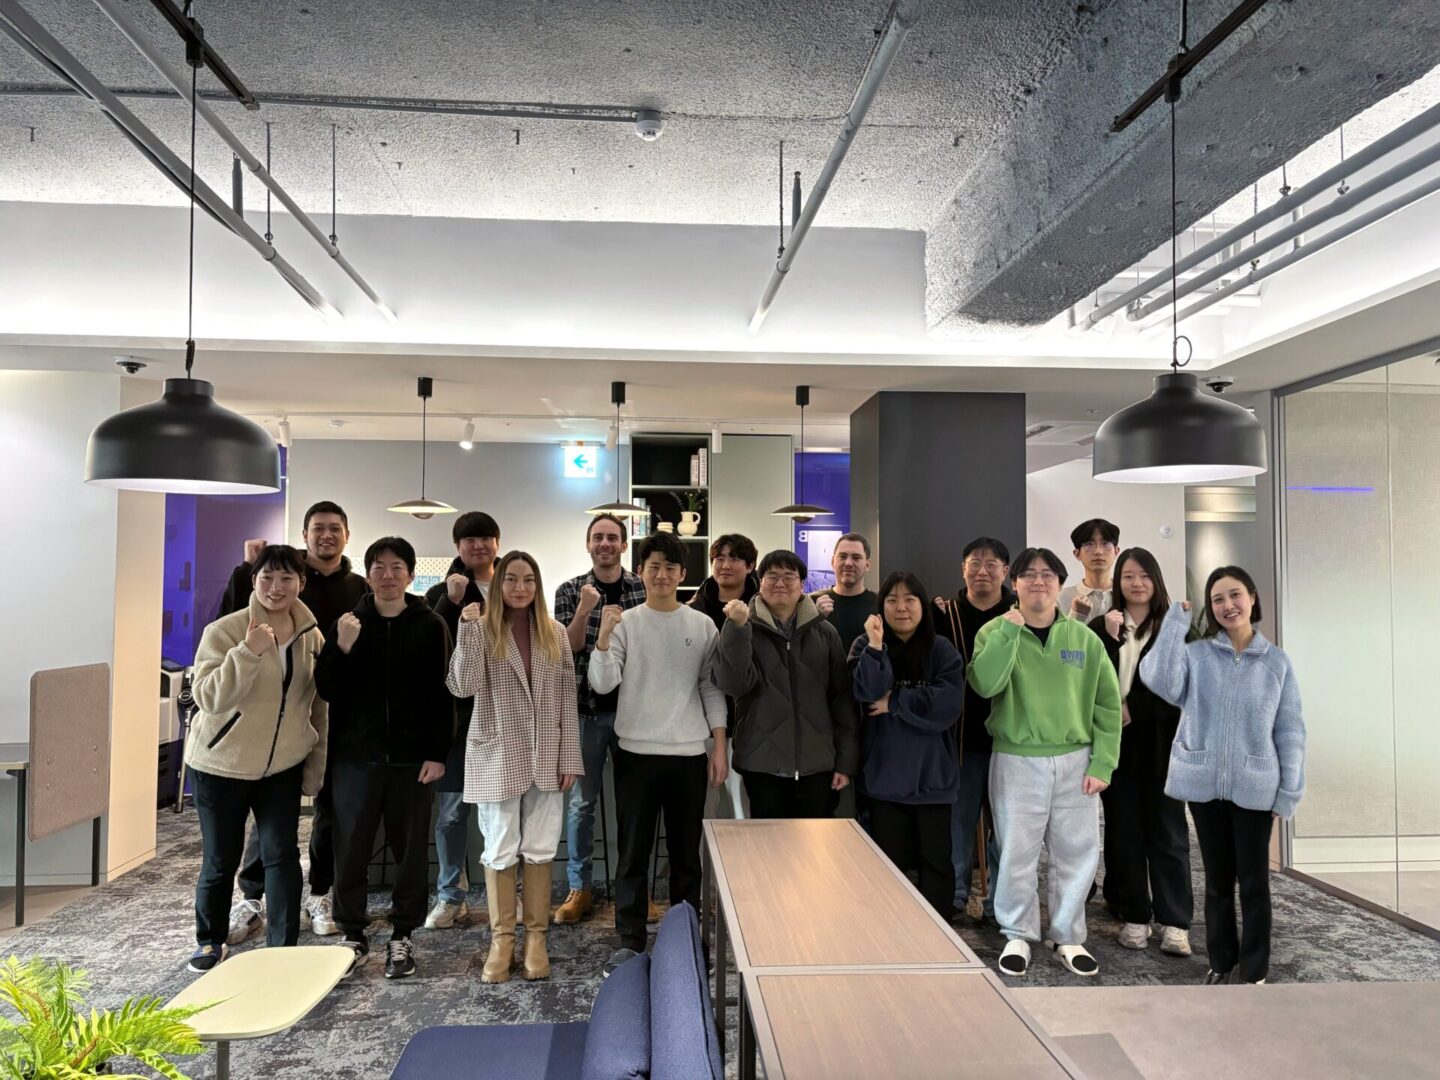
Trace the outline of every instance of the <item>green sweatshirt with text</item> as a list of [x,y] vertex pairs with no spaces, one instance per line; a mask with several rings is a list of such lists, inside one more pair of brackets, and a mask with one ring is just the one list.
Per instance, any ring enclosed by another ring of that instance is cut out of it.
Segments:
[[994,752],[1036,757],[1060,756],[1090,746],[1091,760],[1086,774],[1108,783],[1118,760],[1121,731],[1121,704],[1116,672],[1099,637],[1084,624],[1058,612],[1044,645],[1032,630],[997,617],[978,632],[967,679],[976,692],[993,701],[986,727],[994,738]]

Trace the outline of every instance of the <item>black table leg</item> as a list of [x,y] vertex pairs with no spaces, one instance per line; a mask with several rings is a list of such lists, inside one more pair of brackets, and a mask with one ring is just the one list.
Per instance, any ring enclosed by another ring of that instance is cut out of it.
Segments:
[[25,865],[27,830],[26,814],[27,810],[27,783],[28,769],[11,770],[17,781],[16,812],[16,844],[15,867],[16,909],[16,927],[24,926],[25,900]]
[[101,817],[96,816],[92,823],[92,861],[91,888],[98,887],[100,883],[101,843]]
[[744,977],[740,977],[738,1012],[739,1038],[737,1070],[740,1080],[756,1080],[757,1053],[756,1040],[750,1012]]
[[723,1055],[726,1039],[726,1001],[727,987],[726,928],[722,907],[717,901],[715,912],[714,952],[713,957],[715,969],[715,996],[714,1007],[718,1041]]

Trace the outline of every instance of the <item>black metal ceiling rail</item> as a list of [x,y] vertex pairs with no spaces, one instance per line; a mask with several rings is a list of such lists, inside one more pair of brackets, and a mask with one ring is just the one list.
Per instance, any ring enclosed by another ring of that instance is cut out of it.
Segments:
[[170,0],[151,0],[152,4],[166,19],[184,41],[188,47],[198,50],[202,62],[233,97],[249,110],[258,110],[259,102],[204,39],[203,31],[198,24]]

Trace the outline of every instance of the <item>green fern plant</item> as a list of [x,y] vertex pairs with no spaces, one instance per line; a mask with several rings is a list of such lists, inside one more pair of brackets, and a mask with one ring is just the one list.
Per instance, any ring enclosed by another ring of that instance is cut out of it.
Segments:
[[[157,1074],[170,1080],[190,1080],[167,1056],[200,1055],[205,1049],[188,1019],[208,1006],[168,1008],[158,995],[127,999],[118,1011],[84,1011],[82,993],[90,985],[87,973],[61,962],[32,959],[23,961],[12,955],[0,967],[0,1004],[8,1005],[20,1017],[20,1022],[0,1015],[0,1076],[14,1080],[72,1080],[104,1074],[119,1080],[150,1080]],[[133,1059],[153,1071],[144,1073],[115,1073],[108,1065],[115,1058]]]

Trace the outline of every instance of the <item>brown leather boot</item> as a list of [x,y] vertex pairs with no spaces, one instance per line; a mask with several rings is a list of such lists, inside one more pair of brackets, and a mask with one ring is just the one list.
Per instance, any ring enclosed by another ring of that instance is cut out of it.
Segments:
[[563,903],[557,907],[552,920],[558,925],[576,924],[594,911],[594,895],[592,889],[585,889],[572,889]]
[[545,937],[549,922],[549,916],[552,863],[538,864],[525,862],[523,866],[524,912],[525,935],[523,955],[523,973],[526,980],[546,979],[551,972]]
[[489,950],[480,978],[483,983],[502,983],[508,981],[513,967],[516,923],[516,900],[518,864],[500,871],[485,867],[488,913],[491,930]]

